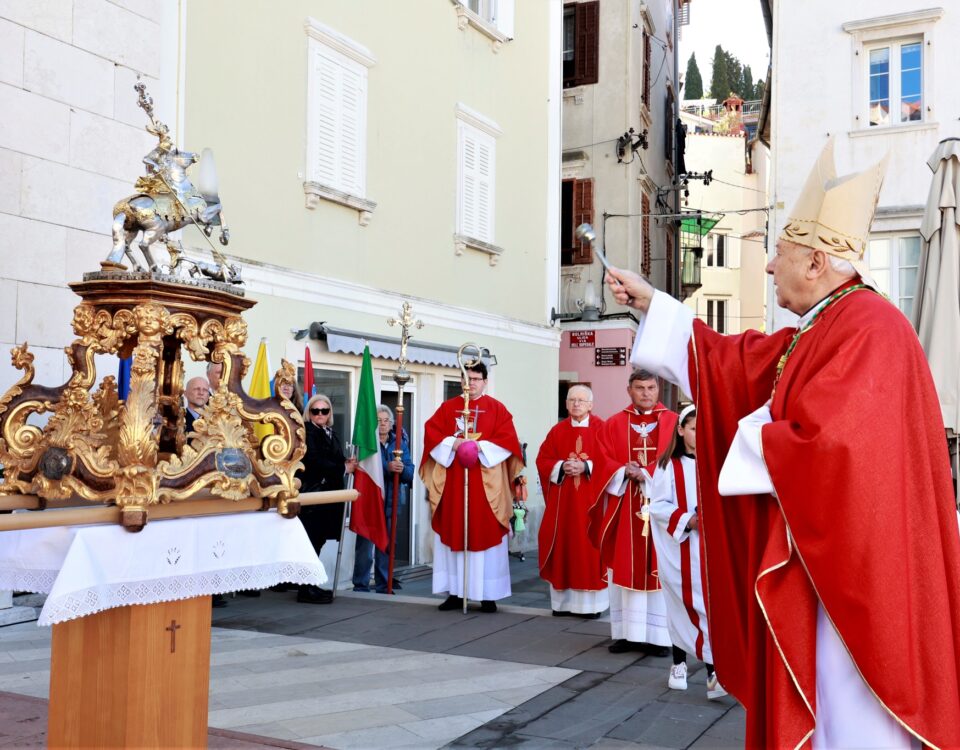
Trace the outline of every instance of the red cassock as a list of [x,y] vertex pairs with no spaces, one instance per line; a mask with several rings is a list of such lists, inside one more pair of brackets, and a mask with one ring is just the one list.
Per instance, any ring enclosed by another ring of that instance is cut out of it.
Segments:
[[930,747],[960,747],[960,540],[940,410],[931,375],[915,333],[904,316],[881,296],[865,289],[848,295],[822,313],[789,357],[770,407],[774,422],[762,427],[762,454],[777,494],[719,497],[716,482],[740,420],[770,399],[777,364],[796,330],[723,337],[695,320],[690,359],[690,380],[698,406],[697,462],[708,590],[708,610],[715,665],[726,689],[747,707],[747,747],[809,747],[816,711],[816,627],[818,598],[868,687],[899,723]]
[[[471,431],[480,433],[479,441],[488,441],[510,452],[511,456],[499,467],[484,470],[478,462],[468,473],[469,488],[468,551],[481,551],[498,545],[507,531],[512,509],[512,496],[509,484],[522,468],[522,452],[511,415],[503,404],[488,395],[470,401]],[[440,499],[433,513],[432,528],[452,551],[463,551],[464,469],[455,457],[446,471]],[[444,402],[424,426],[424,449],[420,467],[421,477],[431,461],[430,452],[447,437],[462,435],[463,398],[455,397]]]
[[[574,427],[568,418],[552,427],[539,451],[536,464],[544,494],[545,509],[539,532],[539,560],[541,577],[558,590],[574,589],[596,591],[607,587],[602,572],[599,550],[590,543],[587,535],[588,513],[618,468],[608,463],[600,446],[600,436],[603,420],[591,414],[587,427]],[[565,477],[559,485],[550,480],[555,464],[572,458],[593,462],[590,476]]]
[[[630,480],[622,497],[605,493],[606,509],[600,501],[590,511],[590,538],[600,550],[602,570],[612,569],[613,575],[610,581],[622,587],[642,591],[657,590],[661,587],[657,576],[656,557],[652,534],[643,537],[644,523],[639,514],[645,502],[641,484]],[[679,416],[659,402],[649,415],[639,414],[631,405],[605,422],[601,433],[601,443],[608,461],[618,470],[632,460],[640,463],[652,477],[657,459],[669,449]]]

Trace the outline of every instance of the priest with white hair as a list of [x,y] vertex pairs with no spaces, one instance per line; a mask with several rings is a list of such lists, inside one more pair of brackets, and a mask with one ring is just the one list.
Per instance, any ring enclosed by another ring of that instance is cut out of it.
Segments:
[[938,399],[924,354],[911,324],[890,301],[874,290],[863,261],[887,160],[858,173],[836,178],[832,141],[826,145],[780,235],[766,271],[773,276],[777,303],[799,317],[795,328],[727,336],[712,331],[687,308],[634,273],[613,268],[606,277],[616,300],[643,313],[631,360],[672,381],[695,399],[698,418],[697,476],[714,662],[726,688],[746,707],[747,747],[960,747],[960,538]]

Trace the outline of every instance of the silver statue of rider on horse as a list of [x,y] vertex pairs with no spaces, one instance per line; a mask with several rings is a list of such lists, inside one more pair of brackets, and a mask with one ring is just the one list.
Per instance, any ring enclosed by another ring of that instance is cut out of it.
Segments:
[[[228,245],[229,235],[218,194],[216,172],[211,152],[205,148],[202,157],[194,152],[179,151],[170,136],[168,126],[154,117],[153,100],[146,92],[145,85],[138,81],[134,87],[138,94],[138,104],[151,120],[145,129],[158,138],[158,145],[143,159],[147,173],[136,181],[135,188],[138,192],[120,201],[114,206],[112,231],[113,249],[102,265],[106,268],[125,268],[122,262],[125,255],[136,271],[143,270],[135,257],[131,246],[140,233],[139,247],[150,271],[160,270],[160,266],[153,257],[150,248],[153,243],[165,243],[170,255],[169,271],[175,274],[181,264],[191,264],[190,274],[198,274],[229,283],[241,283],[239,267],[227,263],[225,256],[210,242],[215,263],[186,258],[167,235],[191,224],[197,226],[209,240],[215,226],[220,226],[219,243]],[[186,172],[196,162],[200,163],[199,188],[194,186]]]

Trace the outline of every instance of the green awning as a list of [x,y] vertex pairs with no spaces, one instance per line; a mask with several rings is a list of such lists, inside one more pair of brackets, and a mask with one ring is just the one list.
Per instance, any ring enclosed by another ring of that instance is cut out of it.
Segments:
[[714,218],[709,218],[705,216],[698,217],[696,216],[691,216],[682,219],[680,228],[682,233],[694,234],[695,235],[704,236],[709,233],[722,217]]

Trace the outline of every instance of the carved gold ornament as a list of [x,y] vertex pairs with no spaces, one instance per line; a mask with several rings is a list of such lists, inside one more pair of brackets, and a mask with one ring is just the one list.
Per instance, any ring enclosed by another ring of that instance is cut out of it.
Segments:
[[[248,331],[240,313],[255,304],[236,291],[212,282],[185,282],[158,274],[112,272],[87,274],[84,281],[70,285],[84,299],[74,310],[72,326],[77,337],[65,351],[73,373],[64,385],[53,387],[34,385],[33,357],[25,343],[12,349],[12,363],[24,374],[0,399],[0,463],[5,469],[0,494],[33,494],[44,500],[83,501],[121,506],[122,524],[135,531],[144,526],[151,506],[209,495],[235,501],[252,497],[277,504],[284,514],[300,487],[295,475],[306,449],[303,419],[290,402],[280,396],[256,400],[244,392],[240,383],[251,362],[242,354]],[[189,432],[185,434],[182,349],[195,361],[223,363],[221,382]],[[95,354],[131,356],[129,391],[121,401],[114,376],[105,377],[96,390]],[[275,382],[296,381],[293,366],[284,360]],[[252,427],[257,423],[271,424],[274,432],[259,443]],[[31,415],[51,414],[43,427],[29,423]]]

